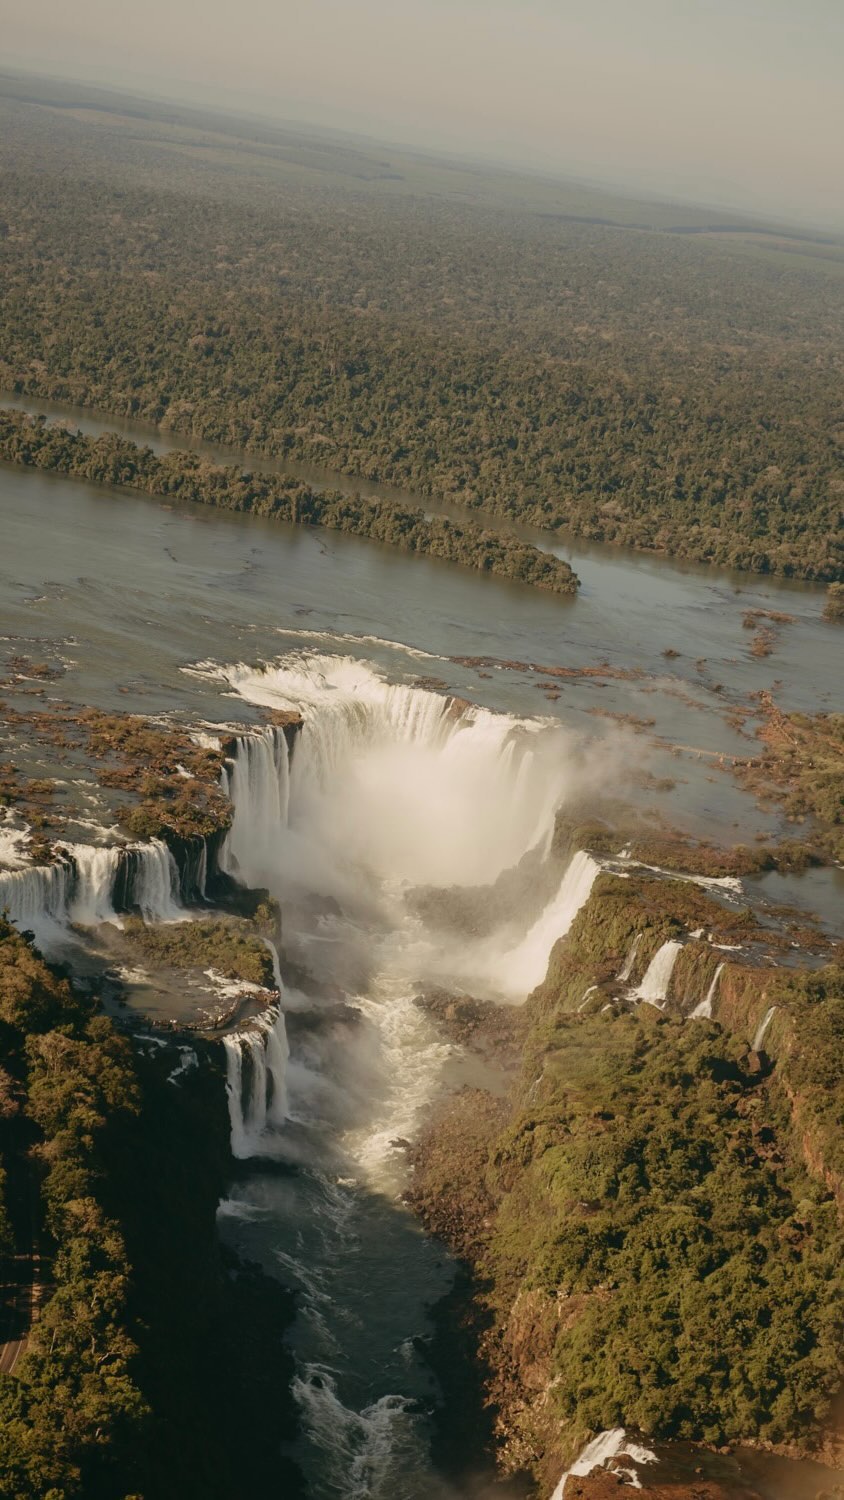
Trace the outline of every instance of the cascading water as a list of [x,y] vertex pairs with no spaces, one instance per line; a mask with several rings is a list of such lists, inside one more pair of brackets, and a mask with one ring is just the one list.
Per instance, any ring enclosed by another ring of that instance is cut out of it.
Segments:
[[153,839],[146,843],[135,846],[133,850],[136,865],[132,887],[132,899],[147,922],[172,922],[183,920],[185,916],[179,897],[179,872],[173,855],[163,840]]
[[646,1001],[661,1008],[667,999],[672,975],[676,960],[683,946],[681,942],[670,940],[662,945],[652,959],[639,985],[630,993],[629,998],[636,1001]]
[[[309,1015],[289,1058],[282,1009],[225,1038],[233,1153],[257,1162],[226,1208],[226,1226],[246,1252],[278,1264],[301,1295],[301,1314],[294,1337],[304,1438],[296,1454],[316,1494],[431,1500],[444,1494],[428,1462],[425,1400],[431,1377],[415,1351],[412,1335],[425,1329],[425,1304],[444,1294],[451,1280],[441,1252],[421,1237],[396,1200],[407,1172],[402,1148],[415,1131],[454,1051],[414,999],[426,982],[464,986],[472,994],[511,1002],[523,998],[544,976],[550,950],[586,901],[600,867],[581,851],[559,876],[554,894],[514,942],[512,919],[480,937],[426,927],[413,893],[489,886],[532,851],[538,863],[549,857],[555,817],[572,777],[571,741],[559,727],[494,714],[418,688],[389,683],[367,664],[343,658],[297,656],[266,672],[232,668],[226,679],[251,702],[304,714],[290,758],[283,732],[275,726],[241,738],[224,780],[235,811],[220,865],[244,884],[268,887],[283,909],[286,956],[310,980],[285,996],[276,952],[273,971],[286,1009]],[[268,1154],[297,1162],[297,1174],[261,1176],[260,1159]],[[276,1204],[270,1230],[264,1218],[268,1201]],[[365,1349],[358,1338],[361,1318],[368,1329]],[[540,888],[554,885],[551,865]]]
[[72,894],[67,906],[67,916],[71,922],[85,926],[92,926],[117,919],[113,904],[113,893],[123,853],[118,847],[77,844],[63,846],[71,857],[75,868],[75,878],[72,884]]
[[284,1123],[288,1115],[287,1071],[290,1052],[284,1013],[282,1008],[284,991],[278,950],[275,944],[267,937],[262,940],[271,954],[275,985],[280,999],[274,1021],[266,1035],[267,1063],[271,1084],[271,1091],[267,1113],[269,1123],[278,1126]]
[[769,1027],[778,1007],[772,1005],[766,1012],[755,1034],[752,1045],[754,1051],[758,1052],[761,1048]]
[[67,920],[68,906],[75,876],[73,867],[69,861],[43,866],[32,866],[17,870],[0,872],[0,912],[5,912],[12,923],[21,930],[32,930],[41,946],[48,946],[59,938]]
[[[595,1468],[605,1468],[612,1461],[621,1456],[629,1457],[634,1463],[647,1464],[655,1461],[656,1455],[650,1450],[627,1439],[624,1427],[603,1431],[589,1442],[572,1465],[562,1476],[550,1500],[564,1500],[567,1492],[567,1481],[571,1478],[589,1476]],[[641,1484],[635,1472],[614,1464],[613,1469],[619,1476],[619,1484],[622,1476],[632,1477],[632,1487],[641,1489]]]
[[618,981],[622,983],[627,983],[630,978],[637,953],[641,942],[642,934],[638,933],[632,943],[624,963],[617,976]]
[[228,1034],[223,1038],[227,1062],[227,1092],[231,1130],[232,1155],[241,1159],[264,1154],[274,1154],[273,1140],[266,1127],[282,1125],[287,1117],[287,1099],[286,1076],[289,1051],[283,1014],[279,1008],[256,1018],[240,1031]]
[[567,934],[575,918],[588,899],[601,866],[585,851],[578,851],[573,857],[564,875],[557,894],[537,920],[520,945],[510,953],[502,963],[499,973],[502,987],[517,995],[524,995],[539,984],[545,976],[550,952],[555,942]]
[[705,997],[690,1013],[690,1019],[706,1018],[711,1020],[713,1004],[721,974],[725,966],[723,962],[718,964]]
[[233,822],[220,853],[219,864],[222,870],[253,886],[266,885],[277,870],[280,842],[287,825],[290,780],[288,744],[283,729],[276,726],[269,726],[239,739],[236,755],[224,772],[223,784],[234,810]]

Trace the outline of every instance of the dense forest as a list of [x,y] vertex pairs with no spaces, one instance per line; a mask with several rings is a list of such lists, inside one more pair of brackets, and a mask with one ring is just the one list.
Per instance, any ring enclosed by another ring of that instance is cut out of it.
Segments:
[[290,1432],[289,1361],[279,1346],[293,1310],[283,1289],[251,1268],[225,1261],[215,1234],[215,1212],[229,1169],[227,1116],[216,1069],[194,1067],[175,1088],[168,1079],[176,1053],[130,1042],[93,1003],[43,962],[24,937],[0,918],[0,1256],[2,1260],[4,1337],[21,1336],[8,1288],[20,1281],[28,1303],[32,1279],[41,1310],[13,1374],[0,1374],[0,1494],[6,1500],[119,1500],[123,1497],[225,1496],[281,1482],[295,1495],[295,1475],[279,1456],[278,1443]]
[[560,593],[574,593],[578,580],[566,562],[516,538],[485,530],[471,520],[459,523],[442,516],[429,516],[393,503],[315,490],[301,481],[277,475],[244,473],[233,467],[213,465],[190,452],[176,452],[161,456],[113,434],[95,438],[8,409],[0,411],[0,459],[83,477],[91,481],[140,490],[153,495],[206,504],[295,523],[346,532]]
[[240,139],[235,128],[117,117],[0,101],[4,129],[0,197],[0,386],[141,418],[174,429],[413,489],[421,495],[591,538],[765,572],[828,580],[842,577],[840,419],[844,276],[838,261],[763,254],[756,246],[586,221],[491,196],[428,191],[408,178],[392,196],[366,177],[354,152],[332,151],[330,171],[282,142]]
[[[498,1422],[501,1461],[511,1469],[530,1468],[545,1485],[593,1431],[629,1424],[653,1438],[684,1438],[715,1445],[741,1440],[811,1447],[822,1433],[842,1374],[842,1204],[844,1175],[839,1126],[844,1088],[844,973],[835,963],[817,972],[735,968],[721,977],[720,1022],[684,1019],[644,1003],[631,1011],[617,1003],[619,969],[636,942],[635,982],[663,940],[681,937],[692,921],[728,919],[689,885],[602,876],[570,932],[554,949],[547,978],[526,1004],[521,1081],[507,1102],[469,1089],[445,1102],[418,1150],[413,1202],[472,1270],[476,1298],[472,1315]],[[687,1008],[706,993],[718,959],[706,943],[691,944],[676,987]],[[761,1058],[747,1042],[769,1002],[778,1009]]]

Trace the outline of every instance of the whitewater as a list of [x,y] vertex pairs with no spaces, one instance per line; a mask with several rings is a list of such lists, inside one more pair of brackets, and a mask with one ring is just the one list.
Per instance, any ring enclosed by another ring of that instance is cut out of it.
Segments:
[[[227,874],[249,886],[266,887],[281,907],[283,938],[277,1010],[226,1040],[232,1149],[255,1170],[226,1202],[220,1223],[242,1248],[261,1254],[299,1290],[301,1311],[294,1337],[304,1438],[297,1456],[317,1492],[358,1500],[428,1500],[453,1493],[433,1471],[428,1451],[432,1379],[417,1351],[426,1303],[447,1290],[452,1274],[443,1253],[424,1238],[398,1201],[406,1179],[406,1147],[458,1059],[415,999],[426,985],[441,985],[501,1004],[520,1004],[545,974],[550,951],[587,899],[600,867],[582,851],[557,870],[540,905],[479,935],[445,930],[419,915],[418,892],[456,894],[489,887],[527,858],[549,862],[556,814],[577,781],[578,746],[557,724],[499,714],[387,677],[372,663],[316,652],[291,654],[264,669],[241,665],[216,669],[227,690],[265,708],[302,713],[301,730],[268,724],[243,741],[224,775],[235,816],[219,861]],[[261,1162],[275,1160],[297,1169],[292,1177],[262,1176]]]

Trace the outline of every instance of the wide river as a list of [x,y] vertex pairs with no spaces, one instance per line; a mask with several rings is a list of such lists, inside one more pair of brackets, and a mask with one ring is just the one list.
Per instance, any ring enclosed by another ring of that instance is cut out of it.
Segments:
[[[564,726],[577,792],[638,800],[677,826],[730,843],[779,832],[781,814],[760,808],[733,780],[729,758],[753,753],[751,695],[769,689],[789,709],[835,708],[840,678],[840,632],[822,620],[822,589],[683,565],[531,532],[535,540],[569,560],[583,583],[577,599],[564,599],[358,539],[195,506],[178,507],[60,476],[0,465],[0,627],[6,654],[62,664],[65,675],[45,685],[48,698],[207,722],[254,722],[260,692],[214,673],[236,663],[277,667],[278,690],[295,701],[297,663],[324,657],[319,693],[352,707],[356,691],[386,713],[383,680],[403,688],[427,679],[484,708]],[[378,923],[349,922],[342,933],[327,907],[314,915],[302,902],[301,948],[315,972],[351,993],[351,969],[366,948],[374,980],[359,985],[363,1015],[379,1012],[379,1057],[366,1051],[366,1034],[337,1033],[292,1043],[291,1090],[295,1114],[282,1170],[251,1160],[234,1185],[220,1222],[239,1248],[300,1290],[303,1308],[294,1337],[304,1424],[299,1456],[316,1500],[438,1500],[446,1496],[502,1493],[485,1478],[453,1487],[430,1462],[428,1411],[437,1393],[423,1355],[430,1305],[448,1290],[453,1269],[399,1206],[390,1131],[402,1136],[416,1121],[406,1101],[461,1066],[406,1006],[407,958],[388,917],[395,891],[385,876],[378,889]],[[192,446],[212,457],[256,469],[260,461],[134,424],[4,396],[0,404],[24,406],[91,431],[118,431],[160,449]],[[816,909],[831,927],[840,913],[844,883],[838,871],[755,882],[755,895]],[[759,610],[787,613],[770,657],[754,658],[743,614]],[[474,787],[455,780],[457,793],[487,798],[490,824],[501,818],[502,798],[482,745]],[[436,765],[423,757],[407,764],[433,806],[437,802]],[[301,466],[294,471],[330,487],[392,493]],[[327,841],[346,809],[339,803],[315,808]],[[393,764],[379,763],[379,795],[397,796]],[[525,664],[601,672],[551,680]],[[434,841],[425,851],[426,868],[447,870]],[[770,1496],[809,1494],[778,1479]],[[299,854],[316,862],[331,846],[312,843]],[[7,732],[6,743],[17,758],[27,753]],[[462,665],[453,658],[485,658],[480,665]],[[393,1103],[374,1106],[366,1090]]]

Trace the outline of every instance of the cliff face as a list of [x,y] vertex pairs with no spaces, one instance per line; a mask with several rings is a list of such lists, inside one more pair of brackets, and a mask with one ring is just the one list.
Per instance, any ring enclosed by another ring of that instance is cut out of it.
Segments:
[[[546,978],[527,1003],[523,1072],[506,1104],[469,1091],[447,1101],[418,1147],[412,1199],[428,1225],[461,1254],[474,1276],[474,1299],[468,1312],[496,1421],[497,1460],[506,1471],[529,1471],[546,1494],[593,1432],[628,1424],[652,1439],[756,1443],[805,1453],[819,1448],[840,1369],[841,1326],[835,1303],[844,1243],[836,1202],[841,1180],[834,1121],[841,1107],[844,993],[840,968],[809,973],[758,966],[727,951],[740,942],[752,949],[755,925],[750,913],[718,903],[696,885],[636,875],[629,880],[601,876],[566,938],[553,949]],[[718,1476],[701,1480],[692,1472],[675,1480],[660,1478],[654,1496],[754,1496],[753,1486],[725,1488]],[[666,943],[682,943],[658,1005],[629,999]],[[610,1479],[577,1480],[585,1500],[600,1500]],[[708,999],[715,1018],[689,1016]]]

